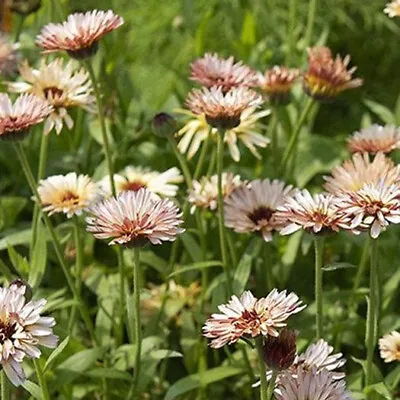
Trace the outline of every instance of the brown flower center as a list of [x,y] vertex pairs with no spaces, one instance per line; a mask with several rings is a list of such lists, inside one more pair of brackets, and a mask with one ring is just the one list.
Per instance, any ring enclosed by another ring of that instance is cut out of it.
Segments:
[[248,216],[251,221],[256,224],[261,221],[264,220],[269,221],[272,216],[274,212],[270,208],[266,207],[258,207],[260,208],[256,209],[251,213]]
[[71,191],[66,191],[63,195],[61,202],[77,202],[79,200],[79,196]]
[[11,321],[0,321],[0,344],[3,345],[6,340],[11,339],[12,335],[14,334],[16,330],[15,323],[11,323]]
[[46,98],[50,97],[54,99],[57,98],[61,97],[63,94],[63,90],[57,87],[53,86],[52,87],[48,87],[43,89],[44,95],[45,93]]
[[127,191],[138,191],[142,188],[143,188],[147,187],[145,183],[138,180],[134,181],[128,181],[122,186],[122,190]]

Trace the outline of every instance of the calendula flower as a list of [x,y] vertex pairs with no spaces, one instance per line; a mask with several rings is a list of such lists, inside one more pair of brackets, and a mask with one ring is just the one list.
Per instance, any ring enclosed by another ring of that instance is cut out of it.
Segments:
[[286,226],[279,231],[283,235],[290,234],[304,228],[308,233],[318,234],[334,232],[338,232],[339,228],[343,228],[347,227],[346,223],[347,217],[340,213],[336,202],[336,198],[332,195],[323,193],[311,195],[309,191],[305,189],[292,194],[293,196],[287,198],[286,202],[283,206],[279,206],[275,215],[280,224],[284,224]]
[[251,87],[256,85],[256,75],[255,71],[245,65],[240,61],[235,63],[234,58],[232,56],[226,59],[221,58],[216,54],[206,53],[203,58],[198,59],[191,64],[191,79],[197,82],[203,86],[209,88],[216,86],[220,87],[224,93],[233,88],[240,87]]
[[193,89],[189,94],[186,103],[187,107],[195,114],[200,115],[204,115],[208,124],[213,127],[220,129],[227,130],[237,127],[240,123],[242,113],[250,107],[257,107],[262,104],[262,97],[252,90],[244,87],[234,88],[225,93],[222,91],[221,87],[210,87],[212,88]]
[[[240,154],[238,142],[242,142],[251,152],[256,158],[260,159],[261,157],[257,150],[257,147],[264,148],[270,143],[270,139],[267,138],[258,133],[262,126],[259,120],[270,114],[270,110],[257,111],[256,107],[251,107],[242,112],[239,126],[225,131],[224,141],[227,143],[230,154],[234,161],[240,161]],[[190,159],[196,154],[202,144],[210,134],[211,140],[216,141],[218,132],[217,128],[210,128],[204,115],[197,115],[185,110],[177,110],[181,113],[189,116],[190,118],[186,124],[177,133],[178,136],[182,136],[178,144],[178,149]]]
[[348,55],[342,59],[338,54],[334,59],[330,49],[326,47],[313,47],[308,50],[308,71],[304,74],[303,83],[305,92],[312,97],[321,100],[335,97],[342,92],[349,89],[357,88],[363,84],[362,79],[353,79],[353,75],[357,67],[348,68],[350,60],[350,56]]
[[400,361],[400,332],[394,331],[386,335],[379,339],[379,343],[380,355],[383,360],[387,363],[394,361]]
[[24,82],[16,82],[8,83],[8,89],[15,92],[22,93],[31,93],[47,101],[53,106],[54,110],[46,120],[43,133],[48,134],[54,127],[58,135],[61,131],[64,123],[71,130],[74,124],[73,120],[68,113],[68,109],[72,107],[80,107],[90,112],[95,112],[95,98],[92,94],[93,91],[89,75],[83,68],[76,69],[74,63],[70,60],[65,66],[63,58],[58,58],[48,63],[43,58],[38,69],[32,69],[26,61],[20,68],[20,74]]
[[385,6],[384,11],[390,18],[392,18],[400,16],[400,0],[394,0],[386,4],[386,8]]
[[93,55],[98,49],[98,41],[106,34],[120,27],[124,23],[124,19],[110,10],[106,11],[93,10],[85,13],[76,13],[69,15],[66,21],[62,23],[51,23],[45,26],[37,37],[36,44],[44,49],[44,53],[48,53],[58,51],[67,51],[70,56],[79,59],[87,58]]
[[348,145],[349,151],[353,153],[358,152],[363,153],[365,152],[375,154],[380,152],[384,153],[388,153],[400,147],[400,129],[392,125],[382,126],[375,124],[371,126],[353,134],[348,140]]
[[11,44],[4,35],[0,34],[0,76],[7,77],[11,75],[16,71],[17,67],[18,59],[17,50],[20,46],[17,44]]
[[40,202],[43,208],[50,216],[56,213],[64,213],[69,219],[74,215],[79,215],[90,206],[99,199],[99,187],[86,175],[77,175],[74,171],[65,175],[57,175],[51,176],[39,182],[38,192],[40,197]]
[[[196,207],[213,210],[217,209],[218,189],[218,175],[214,175],[209,178],[207,177],[203,177],[199,180],[192,180],[193,188],[189,191],[188,200],[193,205],[191,210],[193,213]],[[222,188],[223,196],[225,199],[231,194],[233,190],[243,185],[244,184],[239,175],[235,175],[231,173],[222,173]]]
[[338,197],[337,204],[341,214],[346,217],[346,228],[351,230],[355,233],[362,231],[369,231],[372,238],[375,239],[391,224],[396,224],[400,223],[400,188],[399,184],[388,185],[382,180],[377,184],[367,184],[364,188],[354,192],[347,192]]
[[19,96],[13,104],[8,95],[0,93],[0,139],[13,140],[20,140],[27,136],[31,127],[40,123],[47,117],[48,117],[53,110],[52,106],[45,101],[32,94],[24,94]]
[[272,232],[281,230],[286,225],[286,222],[275,218],[275,213],[278,207],[285,204],[286,198],[293,193],[293,187],[278,180],[270,181],[269,179],[252,181],[248,186],[243,186],[234,190],[230,196],[226,198],[224,210],[225,212],[225,225],[233,229],[237,232],[260,232],[265,241],[272,241]]
[[387,157],[382,153],[378,153],[371,162],[368,153],[360,154],[356,152],[350,160],[346,160],[342,165],[334,168],[331,173],[332,176],[325,176],[324,178],[326,181],[324,188],[329,192],[335,194],[350,191],[356,191],[362,188],[367,184],[376,184],[383,179],[387,186],[399,180],[400,172],[399,167],[395,165],[391,159]]
[[1,348],[1,358],[0,362],[4,372],[12,383],[16,386],[23,384],[25,380],[25,375],[22,367],[22,363],[25,357],[38,359],[42,353],[37,346],[40,345],[50,348],[55,348],[57,344],[58,338],[53,333],[53,328],[55,324],[54,318],[50,317],[44,317],[40,315],[47,302],[43,299],[27,302],[24,296],[26,288],[24,285],[13,284],[8,288],[0,288],[0,326]]
[[115,198],[108,199],[96,204],[89,209],[89,213],[93,215],[86,219],[88,225],[87,230],[93,233],[96,238],[101,239],[112,239],[109,243],[110,245],[119,244],[129,247],[141,246],[148,243],[156,244],[160,244],[165,241],[174,241],[177,235],[185,231],[180,226],[183,222],[181,218],[182,214],[178,208],[171,201],[164,199],[154,199],[153,194],[148,190],[143,188],[136,191],[125,191],[121,193]]
[[239,299],[237,296],[232,296],[228,304],[217,306],[221,314],[213,314],[206,322],[203,328],[203,333],[205,337],[213,339],[209,345],[214,348],[219,348],[227,344],[232,344],[238,341],[242,337],[272,336],[276,337],[279,335],[280,329],[286,326],[286,320],[292,315],[301,311],[305,307],[299,299],[297,295],[293,293],[287,295],[285,290],[280,292],[276,289],[273,289],[266,298],[256,299],[250,291],[245,291]]
[[[178,189],[177,183],[183,182],[183,178],[178,168],[174,167],[163,172],[153,171],[151,169],[142,167],[127,166],[124,170],[114,175],[114,180],[117,193],[124,191],[137,191],[142,188],[145,188],[158,197],[158,195],[165,197],[172,197],[176,196]],[[110,195],[112,194],[109,176],[105,176],[99,183],[104,192]]]
[[265,74],[258,73],[258,86],[262,92],[266,94],[271,103],[281,105],[287,104],[290,99],[290,92],[297,79],[299,78],[300,74],[299,69],[291,69],[284,66],[275,66],[264,73]]

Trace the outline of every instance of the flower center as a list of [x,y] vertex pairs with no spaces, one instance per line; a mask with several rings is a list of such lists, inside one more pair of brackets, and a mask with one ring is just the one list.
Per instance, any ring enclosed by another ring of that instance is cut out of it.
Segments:
[[266,207],[260,207],[256,209],[251,213],[248,216],[251,221],[256,224],[263,220],[269,221],[273,214],[273,212],[270,208]]
[[66,191],[63,195],[61,202],[77,202],[79,200],[79,196],[71,191]]
[[46,98],[50,97],[53,99],[61,97],[63,94],[63,90],[57,87],[53,86],[52,87],[48,87],[43,89],[44,95],[45,93]]
[[134,181],[128,181],[123,185],[122,190],[127,191],[139,191],[139,189],[144,188],[147,186],[142,182],[138,180]]
[[16,329],[15,323],[11,323],[11,321],[0,321],[0,342],[1,346],[6,340],[11,339],[12,335],[15,333]]

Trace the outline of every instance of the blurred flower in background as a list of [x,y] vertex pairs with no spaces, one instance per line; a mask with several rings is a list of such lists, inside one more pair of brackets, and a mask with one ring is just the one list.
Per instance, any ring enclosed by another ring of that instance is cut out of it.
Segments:
[[8,77],[12,75],[16,72],[19,57],[17,51],[19,45],[15,43],[11,44],[6,36],[0,33],[0,77]]
[[386,335],[379,339],[379,343],[380,355],[383,360],[387,363],[394,361],[400,361],[400,332],[394,331]]
[[400,16],[400,0],[394,0],[389,3],[387,3],[385,9],[384,7],[384,12],[390,17],[392,18]]

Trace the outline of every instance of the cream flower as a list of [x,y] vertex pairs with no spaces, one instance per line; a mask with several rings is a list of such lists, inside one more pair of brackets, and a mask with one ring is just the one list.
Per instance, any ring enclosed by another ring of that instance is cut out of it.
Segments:
[[394,0],[389,3],[387,3],[385,9],[384,7],[384,12],[391,18],[397,17],[400,16],[400,0]]
[[387,363],[394,361],[400,361],[400,332],[394,331],[386,335],[379,339],[379,343],[380,355],[383,360]]
[[54,127],[58,135],[61,132],[64,122],[70,131],[74,124],[73,120],[68,113],[68,109],[72,107],[80,107],[90,112],[95,112],[95,98],[92,94],[93,91],[88,73],[82,68],[76,70],[74,62],[70,61],[65,65],[63,59],[58,58],[47,64],[45,60],[41,60],[40,66],[37,70],[30,67],[26,61],[20,68],[20,72],[21,78],[26,82],[16,82],[8,83],[8,89],[15,92],[22,93],[31,93],[41,98],[46,100],[54,107],[54,111],[47,119],[44,128],[44,133],[48,134]]
[[9,76],[15,72],[17,68],[17,64],[18,60],[17,50],[20,46],[17,44],[11,44],[4,35],[0,34],[0,76],[6,77]]

